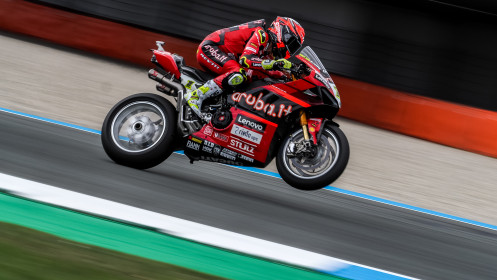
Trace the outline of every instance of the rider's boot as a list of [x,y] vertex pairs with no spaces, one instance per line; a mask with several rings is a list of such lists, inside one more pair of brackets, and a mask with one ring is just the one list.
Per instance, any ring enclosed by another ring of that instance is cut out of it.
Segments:
[[187,103],[190,107],[195,113],[198,117],[202,118],[201,109],[203,100],[217,95],[223,91],[213,80],[206,81],[206,83],[195,90],[184,94],[184,98]]

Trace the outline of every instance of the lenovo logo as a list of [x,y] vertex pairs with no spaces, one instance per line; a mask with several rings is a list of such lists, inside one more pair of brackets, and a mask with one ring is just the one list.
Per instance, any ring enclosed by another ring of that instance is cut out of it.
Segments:
[[238,115],[237,120],[236,118],[237,123],[241,124],[246,127],[256,130],[259,132],[264,132],[266,125],[262,123],[256,121],[246,117],[242,115]]

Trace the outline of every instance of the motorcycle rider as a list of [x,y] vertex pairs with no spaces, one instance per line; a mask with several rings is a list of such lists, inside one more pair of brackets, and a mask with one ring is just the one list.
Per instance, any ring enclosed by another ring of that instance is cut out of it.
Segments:
[[204,100],[219,94],[225,89],[233,89],[247,82],[265,77],[282,78],[285,74],[277,69],[291,69],[292,63],[288,59],[298,51],[303,44],[305,33],[301,25],[292,18],[284,17],[277,17],[267,29],[264,19],[254,21],[231,27],[218,30],[207,36],[198,47],[197,54],[197,60],[201,66],[217,74],[217,77],[208,81],[203,85],[193,91],[185,93],[184,97],[187,103],[198,116],[202,118],[200,109]]

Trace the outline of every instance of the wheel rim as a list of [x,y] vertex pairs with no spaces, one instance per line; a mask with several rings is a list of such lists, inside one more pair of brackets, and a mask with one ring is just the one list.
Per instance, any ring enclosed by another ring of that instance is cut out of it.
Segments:
[[137,101],[127,105],[116,114],[113,119],[111,129],[111,134],[113,142],[121,149],[127,152],[136,153],[145,151],[156,145],[162,137],[166,130],[165,115],[163,111],[154,103],[146,101]]
[[295,155],[291,155],[297,145],[304,142],[304,138],[302,130],[287,139],[284,144],[284,156],[283,160],[285,168],[295,176],[302,179],[312,179],[320,177],[330,171],[335,165],[340,154],[340,148],[338,139],[331,130],[325,128],[321,135],[316,147],[313,155],[304,155],[303,153]]

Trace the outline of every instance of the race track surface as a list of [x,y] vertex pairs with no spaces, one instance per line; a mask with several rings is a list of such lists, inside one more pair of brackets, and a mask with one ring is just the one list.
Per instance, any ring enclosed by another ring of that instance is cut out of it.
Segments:
[[166,162],[155,168],[145,171],[136,170],[118,165],[109,160],[102,149],[98,135],[0,112],[0,130],[5,137],[0,137],[0,172],[75,191],[255,237],[299,248],[422,279],[495,279],[497,258],[497,232],[353,197],[342,195],[326,190],[303,192],[294,190],[279,179],[213,163],[196,163],[191,165],[184,155],[173,154]]

